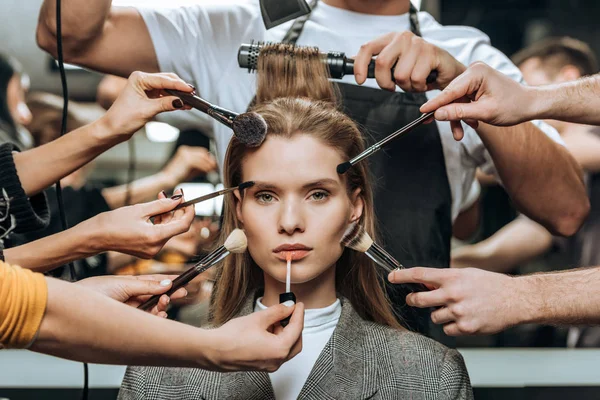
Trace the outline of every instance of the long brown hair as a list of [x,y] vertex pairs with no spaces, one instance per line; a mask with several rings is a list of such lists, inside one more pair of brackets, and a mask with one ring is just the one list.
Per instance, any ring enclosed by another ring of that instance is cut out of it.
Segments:
[[[268,127],[268,135],[290,138],[297,134],[305,134],[317,138],[327,145],[335,149],[346,159],[350,159],[362,151],[365,147],[361,133],[354,122],[336,108],[336,91],[328,79],[329,75],[325,65],[320,61],[317,49],[278,44],[265,47],[259,56],[257,102],[252,110],[264,117]],[[394,313],[384,288],[383,277],[375,264],[363,254],[346,248],[336,264],[336,291],[350,301],[357,312],[364,319],[397,328],[401,327]],[[240,310],[244,302],[256,289],[262,287],[264,282],[263,272],[247,252],[229,256],[218,270],[213,294],[212,317],[214,323],[220,325],[234,317]],[[360,222],[370,236],[375,239],[375,221],[372,190],[366,163],[360,163],[348,171],[344,176],[349,194],[360,188],[364,205],[363,214]],[[226,187],[239,186],[242,178],[242,162],[249,149],[234,137],[231,141],[225,158],[224,183]],[[238,225],[234,196],[225,197],[223,225],[222,229],[223,241]]]

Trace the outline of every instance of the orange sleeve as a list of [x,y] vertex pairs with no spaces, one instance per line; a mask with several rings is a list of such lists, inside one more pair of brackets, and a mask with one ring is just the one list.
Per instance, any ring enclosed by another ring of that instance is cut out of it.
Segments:
[[45,278],[42,274],[0,262],[0,345],[11,348],[25,348],[31,345],[38,331],[46,309],[48,288]]

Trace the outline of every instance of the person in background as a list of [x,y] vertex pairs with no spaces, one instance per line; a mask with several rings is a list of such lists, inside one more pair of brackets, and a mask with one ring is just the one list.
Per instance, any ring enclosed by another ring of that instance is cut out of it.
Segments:
[[24,71],[18,60],[8,55],[0,53],[0,143],[9,142],[14,144],[23,149],[30,148],[33,144],[31,136],[24,127],[31,122],[31,113],[25,102],[26,93],[29,89],[30,82],[28,76]]

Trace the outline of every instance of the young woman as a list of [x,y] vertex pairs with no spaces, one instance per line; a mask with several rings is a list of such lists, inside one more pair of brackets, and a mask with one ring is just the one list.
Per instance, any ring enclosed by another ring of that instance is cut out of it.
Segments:
[[197,369],[128,368],[119,399],[183,399],[194,398],[217,399],[347,399],[368,398],[471,399],[472,395],[468,375],[459,353],[402,327],[397,321],[375,265],[364,255],[342,247],[340,243],[349,223],[359,223],[375,238],[372,191],[366,163],[359,164],[343,175],[336,174],[336,166],[358,154],[364,147],[361,135],[354,122],[335,108],[335,94],[316,50],[273,46],[261,53],[255,111],[267,121],[268,135],[260,148],[250,149],[234,139],[230,143],[225,163],[225,186],[235,185],[251,180],[256,185],[227,199],[224,210],[223,234],[228,235],[236,226],[244,229],[248,239],[248,253],[228,257],[219,271],[213,297],[213,318],[216,325],[278,303],[278,294],[285,292],[286,255],[292,255],[291,289],[306,308],[301,353],[274,373],[245,372],[224,374]]

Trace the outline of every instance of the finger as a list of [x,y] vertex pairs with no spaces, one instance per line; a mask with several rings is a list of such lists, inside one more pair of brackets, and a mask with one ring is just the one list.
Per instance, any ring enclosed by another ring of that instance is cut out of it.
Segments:
[[147,275],[140,275],[132,276],[131,278],[140,280],[155,281],[160,282],[166,280],[171,280],[171,281],[178,277],[178,275],[174,275],[172,274],[168,275],[164,274],[151,274]]
[[[177,210],[176,210],[173,215],[174,220],[175,219],[178,219],[182,218],[185,214],[186,210],[186,208],[181,209]],[[185,200],[184,193],[182,188],[180,188],[176,190],[174,194],[175,196],[179,195],[183,196],[182,197],[181,201],[184,202]]]
[[460,121],[450,121],[451,130],[453,134],[454,140],[458,141],[462,140],[464,136],[464,130],[462,125]]
[[162,295],[159,299],[159,301],[156,306],[156,308],[159,312],[164,311],[166,311],[169,305],[170,301],[170,300],[169,296],[165,295]]
[[278,322],[291,315],[295,309],[296,305],[289,307],[282,304],[279,304],[268,308],[257,313],[259,317],[261,326],[265,327],[273,325],[278,323]]
[[166,223],[163,223],[159,225],[154,225],[152,228],[157,230],[159,236],[162,240],[166,241],[172,237],[188,231],[194,218],[194,212],[192,206],[184,207],[185,212],[183,216],[178,219],[174,219]]
[[[376,80],[379,86],[383,89],[392,90],[396,89],[396,84],[392,79],[392,69],[397,62],[400,63],[404,55],[408,53],[408,46],[406,36],[395,36],[390,42],[379,54],[376,59],[375,74]],[[397,64],[394,73],[394,79],[396,76],[396,69],[398,69],[398,77],[401,79],[407,79],[412,71],[412,65],[408,67],[409,71],[399,69]],[[406,61],[410,64],[410,59]],[[402,88],[402,83],[398,85]]]
[[470,126],[472,128],[476,130],[478,128],[479,124],[480,123],[476,120],[466,119],[466,120],[462,122],[464,122]]
[[450,270],[446,269],[415,267],[413,268],[399,269],[391,272],[388,276],[388,281],[395,284],[406,283],[421,283],[433,285],[435,287],[440,287],[450,276],[449,274]]
[[[431,73],[435,68],[435,56],[434,52],[424,45],[414,66],[410,79],[414,92],[424,92],[434,88],[427,83],[427,79]],[[435,82],[430,85],[435,86]]]
[[[402,53],[399,56],[398,62],[394,70],[394,75],[395,83],[405,91],[414,91],[411,79],[412,74],[417,62],[422,62],[419,58],[421,50],[421,45],[416,42],[411,40],[410,42],[405,42],[405,47],[401,49]],[[381,54],[383,55],[387,49]]]
[[160,281],[152,280],[148,280],[137,279],[133,280],[122,281],[121,285],[123,289],[130,298],[142,296],[155,295],[164,293],[170,289],[172,285],[172,281],[169,279],[165,279]]
[[190,93],[194,91],[193,87],[189,85],[176,75],[167,73],[157,73],[151,74],[145,73],[141,73],[135,77],[139,85],[143,90],[156,90],[173,89]]
[[136,205],[133,207],[138,207],[144,216],[149,217],[166,213],[172,211],[176,206],[182,202],[182,198],[166,198]]
[[487,111],[486,105],[481,102],[469,102],[471,103],[456,102],[442,107],[436,110],[434,115],[437,120],[442,121],[456,121],[469,120],[486,121]]
[[460,336],[462,335],[456,323],[454,322],[446,325],[444,325],[443,329],[447,336]]
[[167,312],[161,311],[156,314],[159,317],[166,319],[168,316]]
[[[476,84],[476,81],[471,83],[471,79],[473,79],[468,70],[460,75],[451,82],[439,95],[422,105],[420,109],[421,112],[425,113],[433,111],[450,104],[476,91],[481,86]],[[473,90],[471,90],[471,86],[473,83]]]
[[285,361],[288,361],[293,358],[302,351],[303,343],[302,339],[302,335],[300,335],[298,339],[294,344],[291,349]]
[[406,302],[409,306],[421,308],[425,308],[443,306],[447,305],[449,300],[443,289],[434,290],[425,292],[416,292],[408,294],[406,298]]
[[289,323],[283,330],[280,335],[278,335],[285,345],[291,348],[296,344],[299,339],[301,339],[302,332],[304,325],[304,303],[297,303],[295,307]]
[[170,299],[173,300],[181,299],[185,298],[188,294],[188,292],[186,288],[180,287],[182,288],[180,288],[170,295]]
[[[382,49],[391,41],[394,34],[393,33],[389,33],[373,40],[362,45],[358,53],[355,58],[354,67],[354,71],[356,82],[359,84],[363,84],[367,78],[368,74],[368,67],[373,56],[379,54]],[[389,70],[387,75],[390,75]]]
[[443,307],[431,313],[431,319],[433,323],[438,324],[445,324],[456,321],[454,316],[448,307]]
[[[154,219],[154,223],[157,224],[163,223],[162,222],[162,215],[157,215]],[[166,194],[164,190],[163,190],[158,194],[157,198],[160,199],[165,199],[167,198]]]
[[174,96],[168,96],[166,97],[162,97],[155,99],[150,100],[153,104],[153,111],[156,115],[163,112],[167,112],[179,110],[184,110],[185,106],[184,102],[178,97]]

